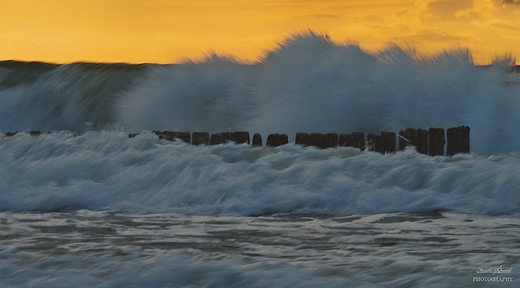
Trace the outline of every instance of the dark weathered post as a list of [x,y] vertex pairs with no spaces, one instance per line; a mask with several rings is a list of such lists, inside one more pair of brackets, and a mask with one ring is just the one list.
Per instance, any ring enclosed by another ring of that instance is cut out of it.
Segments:
[[239,131],[235,132],[232,132],[231,135],[231,141],[232,141],[238,144],[249,144],[250,142],[250,137],[249,132]]
[[399,149],[404,150],[406,146],[415,146],[418,153],[424,154],[428,155],[428,131],[423,129],[406,128],[408,129],[404,130],[400,130],[399,134],[401,136],[399,139]]
[[209,142],[210,145],[218,145],[223,143],[222,138],[220,133],[215,133],[211,134]]
[[192,145],[208,145],[210,140],[209,140],[210,138],[209,133],[205,132],[193,132],[192,135]]
[[159,136],[159,139],[164,139],[170,141],[175,141],[175,139],[179,139],[188,144],[191,142],[191,136],[190,132],[167,131],[154,131],[155,134]]
[[338,141],[338,146],[341,147],[353,147],[352,142],[352,135],[350,134],[339,134]]
[[269,134],[267,139],[266,142],[266,146],[276,147],[279,146],[283,145],[288,144],[288,136],[285,134],[281,134],[276,133],[272,134]]
[[33,130],[29,132],[29,135],[34,136],[38,136],[44,133],[38,130]]
[[176,133],[175,134],[174,139],[177,138],[188,144],[192,143],[191,142],[191,133],[189,132],[178,132]]
[[372,151],[382,153],[384,154],[384,150],[382,137],[380,135],[368,134],[367,137],[367,147],[369,147],[369,151]]
[[232,133],[230,132],[221,132],[220,135],[222,142],[222,144],[227,143],[225,142],[231,141],[232,137]]
[[340,134],[338,138],[338,146],[343,147],[354,147],[363,150],[365,149],[365,146],[364,133],[360,132],[353,132],[355,133],[347,134]]
[[229,141],[232,141],[239,144],[245,143],[249,144],[250,143],[249,132],[237,131],[239,132],[224,132],[211,134],[209,138],[209,144],[212,145],[216,145],[223,144]]
[[429,150],[429,155],[432,156],[444,155],[444,146],[446,142],[445,140],[444,133],[444,129],[440,128],[430,128],[428,132],[429,138],[428,144]]
[[231,141],[232,135],[232,133],[230,132],[223,132],[219,133],[211,134],[210,139],[210,145],[217,145],[226,143],[227,141]]
[[405,149],[405,147],[410,146],[412,146],[412,142],[411,138],[412,134],[410,130],[413,128],[407,128],[409,129],[399,131],[399,150],[401,151]]
[[394,153],[396,150],[396,134],[393,132],[381,132],[380,135],[382,139],[383,151],[383,153]]
[[321,149],[323,149],[337,147],[338,143],[338,135],[335,133],[328,133],[324,134],[320,133],[312,133],[310,134],[309,135],[309,140],[308,145],[311,146],[315,146]]
[[336,133],[327,133],[325,134],[324,135],[324,148],[334,148],[338,146],[338,134]]
[[418,154],[419,153],[428,155],[428,130],[422,129],[417,129],[416,132],[415,145],[413,145],[417,147]]
[[470,127],[466,126],[459,126],[457,127],[449,128],[447,131],[447,155],[452,156],[458,153],[470,153]]
[[324,150],[325,147],[325,139],[323,134],[319,133],[310,133],[309,136],[309,146],[314,146]]
[[310,144],[310,137],[308,133],[304,133],[298,132],[300,133],[296,133],[295,142],[296,145],[309,146]]
[[260,134],[258,133],[256,133],[253,135],[252,146],[262,146],[262,138]]
[[362,150],[365,150],[365,140],[364,133],[360,132],[354,132],[350,135],[352,135],[353,145],[352,147],[358,148]]

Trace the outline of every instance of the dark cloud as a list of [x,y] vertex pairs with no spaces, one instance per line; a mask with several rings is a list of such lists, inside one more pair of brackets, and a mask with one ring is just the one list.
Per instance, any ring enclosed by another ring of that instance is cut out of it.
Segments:
[[506,4],[520,5],[520,0],[502,0],[504,1],[501,3]]

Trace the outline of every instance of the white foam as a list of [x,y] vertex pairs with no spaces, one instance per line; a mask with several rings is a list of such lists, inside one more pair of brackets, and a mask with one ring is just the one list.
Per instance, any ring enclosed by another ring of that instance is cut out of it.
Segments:
[[452,157],[429,157],[410,150],[389,155],[360,151],[353,148],[326,149],[304,148],[291,144],[277,149],[263,147],[255,148],[244,145],[194,146],[161,140],[149,132],[130,139],[122,132],[93,131],[77,137],[55,134],[34,137],[23,133],[3,138],[0,143],[0,210],[52,210],[103,209],[142,213],[169,212],[202,215],[222,215],[226,214],[253,215],[284,212],[331,214],[335,215],[391,213],[396,212],[425,212],[440,210],[480,214],[517,214],[520,206],[520,181],[517,176],[520,169],[520,156],[516,153],[490,157],[471,155],[459,155]]
[[118,118],[126,130],[133,131],[160,129],[216,132],[232,130],[244,130],[265,135],[272,133],[287,133],[291,142],[296,132],[326,132],[349,133],[354,132],[377,133],[387,130],[395,132],[410,127],[427,129],[433,127],[448,128],[463,125],[471,126],[471,150],[482,155],[518,151],[520,146],[520,86],[504,84],[517,76],[505,73],[502,61],[489,69],[475,67],[467,50],[448,51],[428,59],[418,60],[418,55],[392,46],[374,55],[365,52],[355,45],[338,45],[321,36],[310,34],[292,38],[268,55],[263,62],[252,65],[240,65],[228,59],[214,57],[202,63],[189,63],[168,67],[151,68],[149,76],[140,86],[124,95],[119,103]]

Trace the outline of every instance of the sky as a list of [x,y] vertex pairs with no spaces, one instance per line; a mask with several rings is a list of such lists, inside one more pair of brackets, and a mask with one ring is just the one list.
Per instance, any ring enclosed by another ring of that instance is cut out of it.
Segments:
[[79,61],[100,62],[157,63],[178,63],[189,59],[199,60],[211,53],[233,56],[241,61],[248,62],[260,60],[288,36],[311,30],[320,34],[327,34],[336,43],[356,43],[368,51],[376,51],[391,43],[412,47],[426,54],[459,47],[471,49],[475,62],[482,64],[489,63],[494,57],[510,54],[520,57],[520,0],[279,0],[60,0],[0,0],[0,60],[44,61],[58,63],[67,63]]

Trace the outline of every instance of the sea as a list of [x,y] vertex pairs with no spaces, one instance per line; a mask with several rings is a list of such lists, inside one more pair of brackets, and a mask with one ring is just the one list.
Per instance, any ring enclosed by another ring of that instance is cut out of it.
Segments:
[[[515,59],[507,55],[486,66],[475,65],[469,50],[459,48],[425,56],[410,48],[391,45],[371,53],[354,44],[337,44],[325,36],[310,33],[290,37],[256,63],[243,63],[230,57],[210,54],[203,60],[171,64],[77,63],[63,64],[11,61],[0,61],[0,287],[520,287],[520,74],[514,64]],[[418,153],[413,146],[395,153],[384,154],[347,147],[321,149],[294,144],[296,132],[339,133],[397,131],[408,128],[453,127],[470,126],[470,153],[432,157]],[[208,132],[246,131],[263,135],[264,141],[269,133],[286,133],[290,143],[279,147],[254,147],[246,144],[194,145],[160,139],[153,130]]]

